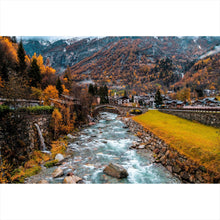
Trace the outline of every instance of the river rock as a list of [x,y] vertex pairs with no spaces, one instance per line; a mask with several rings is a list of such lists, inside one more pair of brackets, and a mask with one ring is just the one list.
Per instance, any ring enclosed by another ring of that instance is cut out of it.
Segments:
[[50,183],[46,180],[41,180],[37,183],[42,184],[47,184]]
[[77,176],[71,175],[68,176],[67,175],[64,179],[63,183],[71,184],[75,184],[82,180],[83,179]]
[[64,159],[64,156],[62,154],[58,154],[55,156],[55,160],[56,160],[60,161]]
[[67,137],[71,139],[74,139],[74,136],[70,134],[68,134]]
[[63,183],[68,184],[76,184],[76,183],[72,177],[73,176],[66,176],[64,179]]
[[128,175],[128,173],[126,169],[122,166],[115,163],[110,163],[108,166],[107,165],[103,171],[105,173],[113,177],[115,177],[119,179],[124,178],[126,178]]
[[140,146],[139,144],[138,149],[144,149],[145,147],[145,145],[143,144],[141,145]]
[[59,166],[57,169],[56,168],[52,174],[53,179],[54,178],[61,177],[63,174],[64,176],[63,168],[62,170]]

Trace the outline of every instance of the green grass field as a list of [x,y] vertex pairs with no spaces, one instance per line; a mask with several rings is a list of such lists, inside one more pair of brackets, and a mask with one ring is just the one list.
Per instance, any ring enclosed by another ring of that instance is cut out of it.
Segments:
[[157,111],[158,110],[152,110],[148,112],[139,116],[132,117],[134,120],[163,140],[172,147],[182,154],[186,155],[188,157],[209,169],[219,173],[220,171],[220,129],[194,122],[171,115]]

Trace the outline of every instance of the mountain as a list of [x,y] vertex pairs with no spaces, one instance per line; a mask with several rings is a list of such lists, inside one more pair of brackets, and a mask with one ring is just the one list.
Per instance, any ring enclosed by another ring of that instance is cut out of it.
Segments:
[[[44,41],[30,41],[24,42],[24,46],[27,53],[31,55],[36,47],[37,53],[41,53],[45,60],[49,56],[52,66],[56,69],[58,73],[62,73],[69,65],[71,68],[71,72],[73,80],[79,83],[90,82],[95,82],[99,84],[103,83],[107,83],[110,88],[122,88],[131,89],[139,93],[143,93],[147,90],[153,90],[160,85],[166,88],[171,88],[171,86],[181,86],[188,83],[182,83],[178,84],[178,82],[183,82],[184,75],[196,74],[191,70],[197,62],[210,56],[219,54],[220,37],[104,37],[102,38],[86,38],[80,39],[76,38],[68,39],[63,39],[52,42]],[[216,67],[213,71],[217,71]]]
[[185,74],[185,76],[178,82],[175,85],[176,88],[180,87],[188,87],[192,89],[193,90],[199,90],[203,91],[205,89],[220,89],[220,52],[218,52],[218,47],[208,52],[202,56],[200,58]]
[[25,40],[23,43],[26,53],[31,56],[36,52],[39,56],[40,53],[45,59],[50,58],[51,66],[57,70],[57,73],[62,73],[68,66],[72,66],[79,62],[85,58],[91,56],[95,53],[100,50],[108,44],[114,42],[118,41],[121,37],[110,37],[105,39],[103,38],[90,37],[88,38],[77,38],[66,39],[60,39],[56,41],[51,42],[47,40],[39,40],[41,41],[35,39]]

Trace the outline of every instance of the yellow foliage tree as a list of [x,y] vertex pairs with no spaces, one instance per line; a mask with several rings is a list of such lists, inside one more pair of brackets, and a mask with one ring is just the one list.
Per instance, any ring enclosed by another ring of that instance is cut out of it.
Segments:
[[51,85],[49,85],[43,92],[43,97],[44,105],[51,105],[51,100],[49,99],[58,99],[59,97],[58,91],[55,86]]
[[178,99],[185,102],[186,101],[190,102],[191,101],[190,96],[191,96],[190,92],[190,88],[184,88],[178,92],[177,93],[177,99]]
[[[11,174],[10,174],[12,170],[12,166],[8,163],[7,162],[7,161],[1,158],[0,158],[1,159],[0,162],[0,183],[5,183],[10,182],[11,178]],[[1,157],[1,154],[0,156]]]
[[0,41],[3,47],[8,48],[6,49],[7,53],[6,56],[10,55],[16,63],[18,61],[17,52],[17,45],[11,42],[8,38],[4,37],[0,37]]
[[69,95],[69,90],[65,87],[64,83],[62,86],[63,90],[63,95]]
[[31,63],[35,58],[37,61],[37,63],[40,69],[41,74],[44,74],[45,72],[45,67],[43,62],[43,58],[41,54],[38,56],[37,56],[35,52],[31,59]]
[[2,87],[4,87],[2,78],[1,77],[0,75],[0,87],[4,88]]
[[58,109],[54,109],[53,113],[52,114],[53,125],[54,131],[54,138],[57,138],[60,133],[62,129],[62,123],[63,119],[62,115],[59,111]]
[[30,56],[25,55],[25,61],[28,66],[30,66],[31,62],[30,58],[28,57]]
[[32,92],[32,96],[35,98],[39,99],[41,102],[43,99],[43,91],[40,89],[33,87],[31,87]]

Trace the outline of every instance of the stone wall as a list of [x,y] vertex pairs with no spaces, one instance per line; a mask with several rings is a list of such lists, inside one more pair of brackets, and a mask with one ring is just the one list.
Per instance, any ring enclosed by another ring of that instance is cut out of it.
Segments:
[[208,112],[196,111],[184,110],[166,109],[162,109],[159,111],[166,113],[174,115],[185,119],[192,120],[192,121],[194,120],[206,125],[208,125],[216,127],[220,127],[220,112]]
[[2,156],[8,160],[13,164],[19,165],[28,159],[30,153],[34,150],[41,150],[38,133],[35,124],[36,123],[38,124],[43,135],[46,143],[49,142],[49,128],[51,118],[51,114],[47,113],[38,115],[40,114],[14,113],[10,113],[1,118],[0,124],[0,140],[1,152]]
[[[145,129],[139,124],[131,119],[124,118],[124,122],[130,129],[133,133],[137,133],[138,137],[142,139],[141,149],[148,149],[152,151],[155,159],[154,163],[161,163],[165,167],[183,182],[186,183],[220,183],[220,175],[209,170],[187,157],[181,154],[176,150],[172,148],[162,140],[149,131]],[[131,148],[135,148],[139,149],[138,146],[134,146]],[[146,147],[143,148],[143,142]]]

